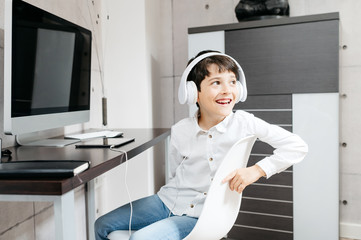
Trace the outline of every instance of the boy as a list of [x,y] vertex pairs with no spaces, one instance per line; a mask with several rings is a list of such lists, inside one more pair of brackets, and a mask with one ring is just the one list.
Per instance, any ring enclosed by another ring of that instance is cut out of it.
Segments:
[[[250,135],[255,135],[262,141],[267,142],[276,149],[273,155],[267,157],[250,167],[236,169],[227,176],[223,181],[228,183],[231,190],[241,193],[247,186],[253,183],[263,176],[268,178],[274,174],[284,170],[303,159],[307,152],[307,145],[297,136],[277,126],[269,124],[251,114],[239,110],[233,113],[233,108],[236,102],[245,100],[247,96],[247,90],[244,74],[238,63],[230,56],[213,51],[203,51],[190,61],[182,76],[179,91],[179,99],[182,104],[186,102],[190,104],[197,103],[199,109],[195,117],[183,119],[172,127],[169,151],[170,178],[169,183],[162,187],[157,194],[133,202],[133,214],[131,226],[136,232],[132,234],[130,239],[137,240],[150,239],[154,240],[161,239],[180,240],[187,236],[193,228],[201,212],[207,192],[213,177],[226,153],[237,140]],[[127,204],[99,218],[95,224],[96,240],[105,239],[109,233],[115,230],[127,230],[129,226],[129,214],[131,205]]]

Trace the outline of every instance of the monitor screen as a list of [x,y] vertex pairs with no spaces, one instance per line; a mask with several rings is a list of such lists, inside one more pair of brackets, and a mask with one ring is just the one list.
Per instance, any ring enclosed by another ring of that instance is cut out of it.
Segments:
[[90,99],[91,48],[91,32],[86,29],[43,10],[20,0],[6,0],[5,31],[5,61],[4,96],[4,131],[9,134],[20,134],[61,127],[68,125],[89,121]]

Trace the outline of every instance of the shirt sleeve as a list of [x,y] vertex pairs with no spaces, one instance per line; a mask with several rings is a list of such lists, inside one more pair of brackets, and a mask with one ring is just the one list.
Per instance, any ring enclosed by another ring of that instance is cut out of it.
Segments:
[[177,140],[177,135],[173,132],[175,131],[172,127],[170,141],[168,148],[168,175],[169,179],[171,179],[175,177],[176,170],[180,164],[182,159],[182,157],[176,146]]
[[297,135],[290,132],[278,126],[270,124],[256,117],[251,114],[250,128],[257,137],[262,141],[269,144],[275,149],[272,155],[263,159],[256,163],[259,166],[263,169],[266,174],[267,179],[268,178],[277,173],[278,173],[303,160],[306,155],[308,151],[308,147],[306,143]]

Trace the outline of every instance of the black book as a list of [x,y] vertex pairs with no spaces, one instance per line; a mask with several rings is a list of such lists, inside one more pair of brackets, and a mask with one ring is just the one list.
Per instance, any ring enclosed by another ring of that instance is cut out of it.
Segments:
[[108,148],[113,147],[117,148],[118,147],[123,146],[136,140],[134,139],[136,138],[97,138],[90,140],[81,142],[76,144],[75,147],[78,148]]
[[10,179],[49,178],[55,178],[59,179],[72,177],[88,169],[90,165],[90,161],[76,160],[30,160],[28,161],[19,161],[0,163],[0,179]]

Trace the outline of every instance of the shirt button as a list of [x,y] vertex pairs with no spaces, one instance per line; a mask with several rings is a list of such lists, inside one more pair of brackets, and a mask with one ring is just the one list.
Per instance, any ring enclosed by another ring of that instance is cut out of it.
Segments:
[[212,135],[209,135],[209,138],[212,138]]
[[189,206],[192,208],[194,208],[194,205],[192,204]]
[[213,181],[213,178],[209,179],[212,181]]
[[207,195],[207,192],[202,193],[205,195]]
[[209,158],[209,161],[213,161],[213,158]]

